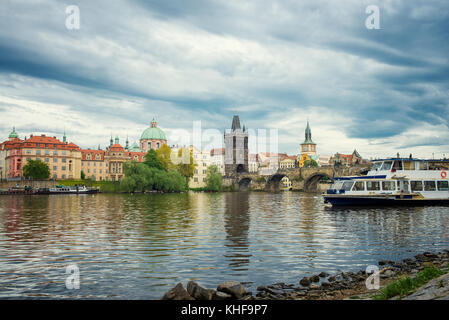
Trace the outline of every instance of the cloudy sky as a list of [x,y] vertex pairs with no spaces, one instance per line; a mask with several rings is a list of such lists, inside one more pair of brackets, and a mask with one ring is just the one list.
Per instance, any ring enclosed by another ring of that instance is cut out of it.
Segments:
[[[128,135],[131,142],[137,141],[154,116],[167,135],[170,144],[176,143],[178,129],[192,130],[193,121],[201,121],[202,130],[230,128],[233,114],[239,114],[242,123],[253,129],[278,129],[279,151],[297,154],[309,118],[313,137],[321,154],[350,153],[356,148],[365,158],[412,154],[423,157],[449,155],[449,3],[444,0],[401,1],[349,0],[342,1],[252,0],[160,0],[98,1],[3,0],[0,12],[0,138],[4,141],[14,125],[21,137],[43,133],[60,137],[65,128],[69,140],[85,148],[106,147],[111,135],[118,135],[122,144]],[[379,6],[380,30],[365,27],[367,5]],[[80,29],[67,29],[68,5],[78,5],[80,12]]]

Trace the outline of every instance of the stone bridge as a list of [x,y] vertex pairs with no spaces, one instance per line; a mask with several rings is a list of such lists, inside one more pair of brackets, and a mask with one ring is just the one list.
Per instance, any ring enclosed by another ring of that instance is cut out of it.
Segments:
[[224,177],[224,185],[237,185],[239,190],[248,190],[248,189],[264,191],[280,191],[282,178],[286,176],[292,183],[292,190],[301,191],[317,191],[319,182],[322,178],[331,179],[335,176],[358,175],[369,169],[369,165],[358,165],[360,166],[348,167],[335,167],[329,166],[323,167],[319,167],[283,169],[279,169],[271,174],[269,175],[262,175],[255,173],[240,173],[236,174],[232,177]]

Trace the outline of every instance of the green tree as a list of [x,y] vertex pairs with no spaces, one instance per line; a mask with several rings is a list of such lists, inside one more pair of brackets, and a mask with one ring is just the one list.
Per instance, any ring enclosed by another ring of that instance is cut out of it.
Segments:
[[144,162],[147,166],[151,168],[164,169],[163,165],[162,165],[157,157],[156,151],[152,149],[150,149],[147,153],[144,158]]
[[164,144],[156,151],[156,157],[158,161],[167,172],[170,168],[171,169],[175,168],[175,166],[171,160],[171,149],[168,145]]
[[173,161],[176,166],[177,171],[184,177],[186,187],[188,186],[188,182],[190,178],[192,178],[194,174],[195,168],[198,165],[194,163],[193,154],[188,148],[183,148],[178,150],[178,155]]
[[222,176],[218,169],[217,165],[212,165],[207,168],[206,177],[206,190],[213,191],[218,192],[216,191],[221,191],[222,185]]
[[46,163],[39,160],[29,160],[27,164],[23,167],[23,176],[27,178],[38,179],[48,179],[50,176],[50,171],[49,167]]
[[81,170],[81,179],[84,180],[85,179],[85,175],[84,171]]

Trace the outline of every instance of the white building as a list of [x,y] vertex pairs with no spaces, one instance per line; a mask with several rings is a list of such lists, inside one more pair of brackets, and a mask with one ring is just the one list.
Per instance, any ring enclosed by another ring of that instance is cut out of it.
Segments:
[[190,179],[189,184],[189,188],[201,188],[206,186],[207,168],[212,164],[211,159],[210,151],[202,151],[192,146],[189,148],[192,150],[193,158],[194,162],[196,165],[194,172],[194,176]]
[[224,163],[225,157],[225,150],[224,148],[220,148],[218,149],[212,149],[210,152],[210,164],[212,165],[216,165],[219,170],[219,171],[223,176],[225,173],[225,167]]
[[257,154],[249,154],[248,157],[248,167],[249,173],[257,173],[259,169],[259,164]]

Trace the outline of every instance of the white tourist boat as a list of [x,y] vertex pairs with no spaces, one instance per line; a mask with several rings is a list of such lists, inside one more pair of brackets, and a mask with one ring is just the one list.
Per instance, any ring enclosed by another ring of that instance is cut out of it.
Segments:
[[100,189],[96,188],[87,188],[87,187],[83,185],[69,186],[65,186],[60,185],[50,188],[42,188],[40,189],[35,193],[40,194],[89,194],[98,193]]
[[365,176],[359,176],[337,177],[333,179],[333,185],[323,195],[325,203],[329,203],[335,206],[397,205],[418,205],[441,204],[449,204],[449,181],[448,177],[449,165],[449,160],[427,160],[407,158],[392,158],[386,159],[375,160],[372,167]]

